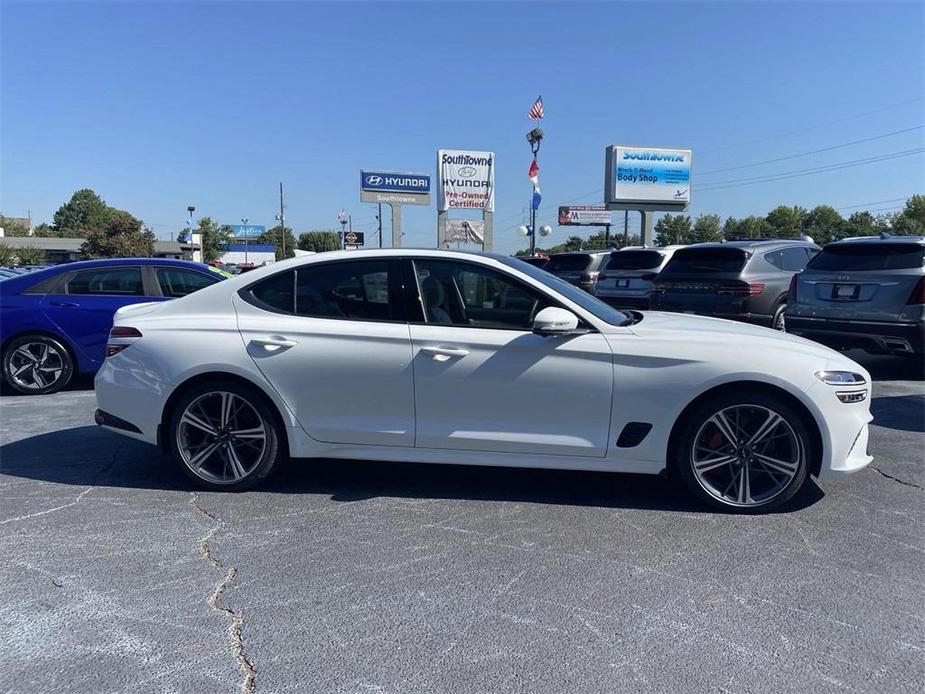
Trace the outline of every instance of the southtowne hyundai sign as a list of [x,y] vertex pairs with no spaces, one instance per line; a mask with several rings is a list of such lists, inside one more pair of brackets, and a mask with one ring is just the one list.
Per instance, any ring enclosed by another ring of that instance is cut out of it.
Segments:
[[408,204],[429,205],[430,199],[431,178],[429,175],[405,172],[370,170],[361,170],[361,202],[396,204]]
[[438,201],[438,211],[442,212],[452,209],[479,209],[489,212],[494,212],[494,152],[456,150],[438,150],[437,167],[439,188]]

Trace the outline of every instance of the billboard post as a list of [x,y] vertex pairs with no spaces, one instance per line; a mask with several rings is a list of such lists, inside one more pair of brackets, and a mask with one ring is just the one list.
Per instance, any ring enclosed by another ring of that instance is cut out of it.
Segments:
[[642,216],[641,237],[642,245],[654,245],[654,212],[683,212],[689,208],[690,203],[692,150],[686,149],[670,149],[611,145],[605,149],[605,203],[608,210],[638,210]]

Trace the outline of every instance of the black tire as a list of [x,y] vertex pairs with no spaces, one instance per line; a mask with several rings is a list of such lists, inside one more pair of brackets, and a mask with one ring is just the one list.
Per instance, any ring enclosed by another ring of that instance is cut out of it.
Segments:
[[779,304],[774,312],[771,327],[776,330],[783,332],[786,332],[786,321],[785,314],[787,306],[786,303]]
[[[282,439],[271,402],[258,390],[234,381],[216,380],[194,386],[180,396],[170,414],[167,435],[167,448],[170,457],[189,479],[201,488],[213,491],[240,491],[253,488],[269,476],[286,454],[280,444]],[[207,417],[206,413],[216,404],[224,409],[224,393],[232,396],[232,408],[237,407],[234,423],[242,416],[242,429],[234,429],[229,416],[227,426],[221,427],[220,420]],[[254,448],[253,434],[239,440],[233,435],[234,431],[255,431],[261,427],[265,436],[262,449]],[[217,433],[213,436],[200,427],[206,423]],[[199,424],[193,424],[187,414],[193,414]],[[196,465],[192,465],[200,455],[205,455]],[[241,477],[236,473],[243,470],[245,474]],[[209,453],[212,444],[218,446]]]
[[28,395],[38,395],[54,393],[64,388],[72,379],[74,372],[74,361],[68,349],[58,340],[45,335],[26,335],[14,339],[5,348],[2,359],[3,376],[6,383],[17,392]]
[[[743,388],[743,392],[722,392],[705,399],[685,415],[672,441],[670,465],[671,470],[697,499],[716,510],[743,513],[761,513],[774,509],[792,498],[807,481],[808,464],[813,454],[813,441],[802,414],[781,397],[761,392],[750,394]],[[783,423],[778,423],[753,446],[741,444],[759,431],[761,423],[773,421],[769,413],[778,415]],[[729,430],[739,440],[733,447],[716,418],[722,412],[728,423],[733,412],[738,413],[737,422]],[[728,462],[720,462],[724,457],[733,458]],[[724,486],[728,479],[732,488]]]

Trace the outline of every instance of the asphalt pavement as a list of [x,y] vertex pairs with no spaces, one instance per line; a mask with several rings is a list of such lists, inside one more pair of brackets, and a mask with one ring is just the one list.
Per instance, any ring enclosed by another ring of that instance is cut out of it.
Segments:
[[925,686],[925,396],[921,368],[905,360],[861,358],[875,375],[870,468],[844,480],[808,488],[778,513],[754,517],[710,513],[661,479],[628,475],[332,461],[292,461],[256,492],[198,493],[150,448],[93,426],[93,391],[76,389],[46,397],[4,396],[0,401],[0,660],[4,690],[12,692],[705,692],[921,692]]

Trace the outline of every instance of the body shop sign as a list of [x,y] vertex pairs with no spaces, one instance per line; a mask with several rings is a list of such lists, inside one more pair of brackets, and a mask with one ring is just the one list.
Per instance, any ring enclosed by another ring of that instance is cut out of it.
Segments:
[[438,210],[442,212],[452,209],[480,209],[490,212],[494,212],[494,153],[488,152],[453,150],[438,150],[437,165],[439,188]]
[[609,148],[607,160],[608,170],[607,203],[666,203],[673,206],[686,205],[690,202],[691,162],[691,150],[613,146]]

